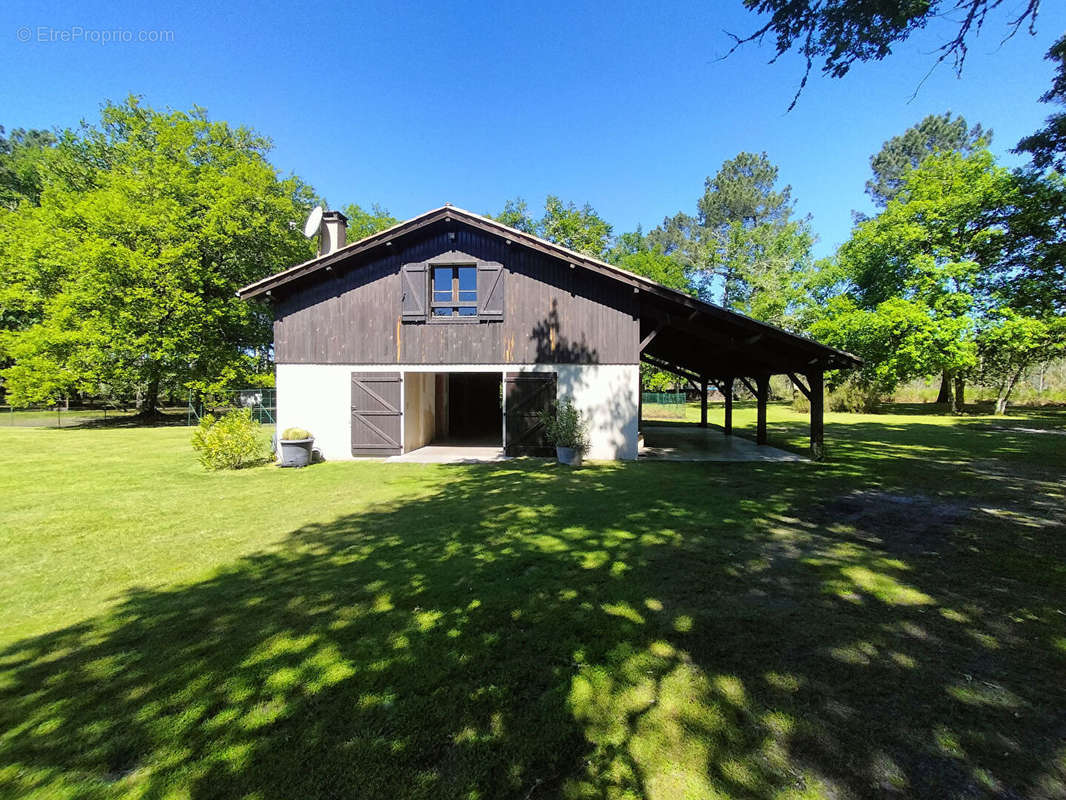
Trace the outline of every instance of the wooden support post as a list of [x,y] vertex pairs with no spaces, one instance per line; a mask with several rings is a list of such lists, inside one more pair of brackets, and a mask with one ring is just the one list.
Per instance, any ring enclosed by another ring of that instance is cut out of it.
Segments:
[[700,427],[706,428],[708,423],[708,381],[706,377],[701,377],[700,385],[701,399],[701,416]]
[[824,389],[823,372],[819,370],[812,370],[806,374],[808,388],[810,392],[809,396],[810,412],[810,452],[812,459],[819,461],[824,458]]
[[722,383],[722,390],[724,397],[724,432],[727,436],[732,435],[733,431],[732,417],[733,407],[733,385],[734,379],[730,376]]
[[769,385],[769,374],[763,374],[756,377],[757,422],[756,441],[757,445],[767,445],[767,405]]

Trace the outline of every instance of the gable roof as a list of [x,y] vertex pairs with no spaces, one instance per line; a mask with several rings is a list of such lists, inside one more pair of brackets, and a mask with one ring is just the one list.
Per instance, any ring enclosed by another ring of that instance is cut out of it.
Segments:
[[[753,350],[759,342],[783,347],[791,356],[787,359],[767,359],[768,347],[759,347],[761,369],[774,369],[778,372],[802,371],[802,364],[817,364],[828,369],[857,367],[863,362],[854,355],[819,343],[809,338],[696,298],[609,263],[508,226],[496,220],[447,204],[345,246],[331,253],[317,257],[242,287],[237,294],[242,299],[252,299],[315,276],[324,276],[327,268],[354,256],[382,247],[436,223],[454,220],[517,244],[632,286],[634,291],[654,298],[654,311],[641,320],[642,345],[659,352],[649,353],[649,361],[657,359],[666,367],[696,375],[717,375],[696,365],[683,351],[688,348],[668,347],[670,336],[657,344],[653,341],[664,330],[683,336],[696,336],[706,345]],[[720,328],[724,325],[731,331],[726,337],[700,338],[702,327]],[[753,374],[733,371],[736,375]],[[738,340],[737,331],[745,334]]]

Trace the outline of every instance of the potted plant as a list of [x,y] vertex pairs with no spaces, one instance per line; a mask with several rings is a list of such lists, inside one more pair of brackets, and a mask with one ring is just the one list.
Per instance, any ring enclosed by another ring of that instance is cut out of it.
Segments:
[[281,458],[279,463],[280,467],[303,467],[308,465],[311,461],[314,438],[310,432],[303,428],[290,427],[283,431],[280,438],[280,448]]
[[554,414],[542,411],[540,418],[545,427],[548,441],[556,447],[557,459],[559,463],[572,466],[581,466],[583,458],[589,447],[587,425],[580,410],[575,407],[570,399],[565,399],[558,406]]

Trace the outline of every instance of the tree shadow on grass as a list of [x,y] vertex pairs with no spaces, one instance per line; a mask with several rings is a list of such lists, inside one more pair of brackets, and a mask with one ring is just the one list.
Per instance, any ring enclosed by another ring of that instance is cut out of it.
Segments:
[[[965,534],[973,515],[956,519],[938,554],[892,550],[892,532],[863,530],[862,519],[839,527],[826,511],[826,495],[860,491],[869,483],[862,470],[787,464],[638,464],[571,471],[539,463],[512,462],[504,466],[451,468],[431,493],[294,531],[283,548],[241,560],[207,580],[167,591],[130,591],[109,615],[14,644],[0,653],[0,795],[255,797],[586,797],[831,796],[1012,797],[1065,791],[1062,669],[1066,662],[1062,617],[1053,614],[1063,574],[1049,558],[1002,564],[1000,547],[1021,535],[1011,520],[992,520],[980,542]],[[1026,544],[1044,556],[1062,552],[1031,530]]]

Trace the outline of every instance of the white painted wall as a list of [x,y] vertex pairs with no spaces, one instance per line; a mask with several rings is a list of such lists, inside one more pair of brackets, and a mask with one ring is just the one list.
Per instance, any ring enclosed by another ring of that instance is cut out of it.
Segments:
[[278,364],[277,369],[277,419],[279,430],[294,426],[305,427],[315,434],[315,445],[327,460],[351,459],[351,372],[504,372],[525,371],[558,373],[558,397],[571,399],[589,422],[590,444],[589,459],[635,459],[637,455],[638,405],[638,365],[518,365],[512,364],[432,365]]
[[631,460],[637,458],[639,365],[551,365],[558,374],[558,399],[569,398],[582,413],[589,425],[590,450],[587,457],[591,459],[614,459]]
[[277,401],[277,424],[279,433],[289,427],[305,427],[315,436],[315,446],[327,460],[351,459],[351,372],[356,371],[368,371],[361,367],[335,365],[277,364],[276,369]]

